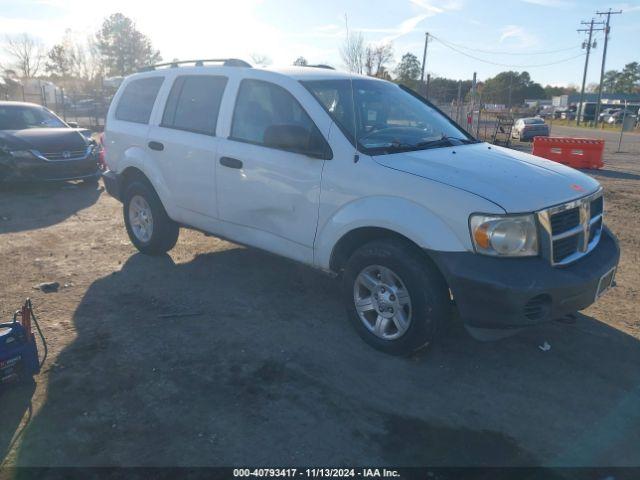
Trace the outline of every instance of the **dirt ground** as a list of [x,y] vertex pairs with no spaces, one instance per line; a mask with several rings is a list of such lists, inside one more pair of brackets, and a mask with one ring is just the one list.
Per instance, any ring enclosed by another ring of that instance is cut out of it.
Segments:
[[[591,173],[605,186],[606,222],[619,238],[623,254],[615,288],[571,323],[552,322],[495,343],[473,341],[456,322],[433,348],[408,359],[390,357],[372,350],[349,328],[335,281],[305,266],[183,229],[177,247],[164,257],[152,258],[137,254],[125,234],[120,204],[101,189],[72,184],[8,189],[0,192],[0,316],[5,320],[30,295],[48,340],[49,354],[43,370],[34,383],[13,387],[0,395],[0,457],[5,465],[147,465],[407,465],[640,465],[640,136],[632,136],[622,147],[628,153],[616,154],[617,136],[607,132],[606,169]],[[59,281],[60,290],[46,294],[32,287],[44,281]],[[554,127],[554,134],[576,135],[575,129]],[[537,348],[546,341],[552,346],[548,352]],[[193,316],[166,317],[184,311]]]

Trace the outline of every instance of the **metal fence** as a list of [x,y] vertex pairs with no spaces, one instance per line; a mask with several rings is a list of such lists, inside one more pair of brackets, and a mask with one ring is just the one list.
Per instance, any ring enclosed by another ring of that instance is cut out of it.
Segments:
[[111,100],[115,92],[114,89],[94,90],[89,93],[67,92],[62,88],[51,89],[29,90],[22,88],[6,95],[7,100],[21,101],[38,104],[46,107],[68,122],[75,122],[81,127],[88,128],[95,131],[102,131],[104,128],[106,116]]

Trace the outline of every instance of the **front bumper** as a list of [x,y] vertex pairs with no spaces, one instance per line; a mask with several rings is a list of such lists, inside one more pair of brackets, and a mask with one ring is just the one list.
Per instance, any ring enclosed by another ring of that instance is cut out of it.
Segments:
[[617,240],[605,226],[598,246],[587,255],[574,263],[563,267],[553,267],[544,258],[496,258],[468,252],[429,252],[445,277],[452,292],[461,317],[469,326],[483,328],[515,328],[548,321],[585,308],[594,303],[599,282],[602,276],[618,265],[620,252]]
[[100,173],[97,162],[96,156],[92,154],[83,159],[75,160],[66,160],[48,161],[37,159],[27,161],[14,159],[9,156],[3,156],[0,160],[0,182],[59,181],[84,179],[99,178]]

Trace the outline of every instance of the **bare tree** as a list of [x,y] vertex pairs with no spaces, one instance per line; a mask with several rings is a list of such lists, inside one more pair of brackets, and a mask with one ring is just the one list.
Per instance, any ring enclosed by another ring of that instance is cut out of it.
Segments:
[[385,44],[376,45],[370,44],[366,46],[364,66],[366,75],[382,78],[386,72],[388,76],[387,64],[393,60],[393,47],[391,43],[387,43]]
[[254,53],[249,56],[254,64],[260,66],[267,66],[271,64],[272,62],[270,58],[266,55],[257,53]]
[[342,46],[340,51],[342,59],[349,71],[360,74],[362,74],[365,67],[366,52],[363,35],[359,32],[357,32],[348,36]]
[[13,36],[6,36],[5,41],[5,53],[9,56],[14,67],[23,78],[33,78],[39,73],[44,60],[44,53],[42,44],[36,39],[25,33]]
[[308,62],[306,58],[302,56],[298,57],[293,63],[294,66],[307,66],[308,64]]

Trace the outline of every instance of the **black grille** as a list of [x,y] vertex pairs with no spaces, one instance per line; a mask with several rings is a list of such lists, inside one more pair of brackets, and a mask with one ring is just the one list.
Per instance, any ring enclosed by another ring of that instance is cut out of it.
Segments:
[[589,243],[593,242],[592,241],[595,237],[597,233],[601,231],[602,225],[602,219],[600,219],[591,225],[589,233]]
[[548,295],[543,294],[538,296],[534,297],[527,302],[524,307],[524,316],[530,320],[542,320],[549,316],[550,312],[551,301]]
[[553,235],[557,235],[567,231],[579,225],[580,221],[580,213],[578,207],[556,213],[551,216],[551,226]]
[[577,251],[578,247],[578,242],[580,235],[573,235],[568,237],[553,241],[553,257],[554,263],[560,262],[564,259]]
[[593,218],[603,213],[603,197],[601,196],[591,201],[590,210],[590,214],[591,218]]

